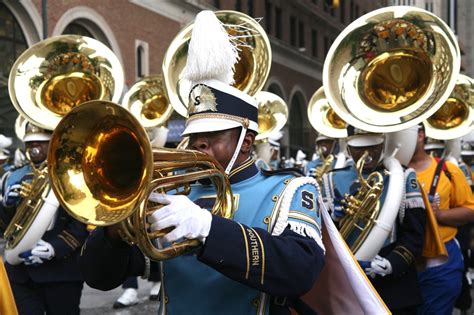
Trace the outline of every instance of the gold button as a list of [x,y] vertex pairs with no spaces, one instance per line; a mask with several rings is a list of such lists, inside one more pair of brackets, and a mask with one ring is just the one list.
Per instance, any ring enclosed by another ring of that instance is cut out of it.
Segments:
[[260,303],[260,300],[257,298],[253,300],[253,304],[255,307],[259,307]]
[[165,304],[168,304],[169,303],[169,299],[168,296],[165,296]]
[[263,221],[265,224],[269,224],[270,222],[270,217],[268,216],[266,216]]
[[278,200],[278,196],[276,195],[275,194],[272,198],[272,201],[275,202]]
[[286,179],[284,182],[285,186],[286,185],[292,180],[290,179]]

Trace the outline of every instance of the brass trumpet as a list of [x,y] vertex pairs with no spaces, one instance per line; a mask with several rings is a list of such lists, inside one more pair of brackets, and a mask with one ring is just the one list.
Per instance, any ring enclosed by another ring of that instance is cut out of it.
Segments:
[[89,101],[75,108],[61,120],[54,132],[49,149],[48,165],[52,186],[61,204],[72,216],[83,223],[102,226],[121,223],[121,234],[126,241],[138,245],[144,254],[155,261],[173,258],[201,244],[196,240],[188,240],[163,248],[157,248],[152,240],[163,235],[165,231],[148,232],[146,218],[149,211],[155,211],[157,207],[147,208],[148,197],[153,191],[166,192],[172,190],[182,193],[189,191],[190,183],[209,177],[216,188],[217,199],[211,212],[227,218],[232,217],[232,195],[229,182],[219,164],[212,158],[201,152],[189,150],[161,149],[152,149],[145,131],[138,120],[124,108],[111,102],[101,101]]

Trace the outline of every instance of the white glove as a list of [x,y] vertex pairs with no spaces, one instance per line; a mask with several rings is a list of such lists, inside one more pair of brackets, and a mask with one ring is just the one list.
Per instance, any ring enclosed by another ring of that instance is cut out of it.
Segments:
[[169,195],[153,193],[148,197],[150,201],[166,205],[157,210],[152,214],[148,216],[148,221],[151,225],[151,230],[154,231],[174,226],[174,229],[163,237],[164,242],[174,242],[183,238],[190,239],[197,239],[204,243],[205,239],[208,235],[211,227],[212,215],[208,210],[201,208],[191,201],[188,197],[181,195]]
[[38,265],[43,263],[43,260],[51,260],[55,255],[55,250],[51,244],[43,240],[39,240],[35,247],[32,250],[21,253],[19,256],[23,261],[25,265]]
[[40,258],[44,260],[51,260],[55,255],[55,251],[52,245],[49,243],[41,239],[37,244],[31,251],[32,256],[35,256]]
[[370,276],[370,277],[375,278],[376,275],[379,275],[383,277],[392,273],[392,267],[390,262],[386,259],[378,255],[371,261],[370,266],[370,267],[365,268],[365,273]]
[[5,193],[3,200],[3,205],[8,207],[11,206],[15,205],[19,201],[20,197],[21,184],[15,184],[10,186],[9,186]]

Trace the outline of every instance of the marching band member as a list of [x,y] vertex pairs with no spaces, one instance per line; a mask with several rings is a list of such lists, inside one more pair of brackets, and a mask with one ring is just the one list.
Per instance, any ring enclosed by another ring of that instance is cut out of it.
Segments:
[[[163,262],[160,314],[256,314],[288,314],[288,308],[297,297],[310,290],[324,265],[324,250],[321,241],[317,186],[291,173],[264,173],[258,170],[250,156],[258,128],[257,117],[257,104],[253,98],[229,85],[232,80],[232,68],[236,58],[234,49],[227,50],[229,39],[212,11],[204,11],[197,16],[190,44],[187,64],[182,77],[192,82],[189,100],[189,116],[184,134],[190,136],[189,147],[208,154],[216,159],[228,174],[235,200],[235,213],[233,219],[226,219],[213,215],[206,209],[213,205],[213,188],[206,183],[193,184],[190,196],[153,194],[148,199],[166,205],[148,217],[152,231],[174,226],[173,230],[163,237],[163,242],[172,242],[185,238],[198,239],[203,245],[192,255],[185,255]],[[129,275],[144,275],[148,265],[147,260],[137,247],[128,245],[120,240],[112,227],[95,229],[84,246],[81,258],[82,269],[87,283],[93,287],[106,290],[119,286]],[[272,213],[278,200],[285,195],[285,187],[292,187],[294,194],[289,205],[288,218],[272,226]],[[207,63],[195,55],[197,50],[206,51]],[[213,47],[225,33],[221,48]],[[213,26],[220,30],[214,35]],[[225,65],[230,59],[233,64]]]
[[419,273],[419,280],[424,303],[419,309],[418,314],[451,314],[453,310],[456,299],[461,291],[461,286],[464,266],[461,251],[458,243],[455,238],[458,226],[474,221],[474,200],[469,186],[461,170],[453,164],[443,160],[439,163],[432,157],[425,152],[424,147],[427,138],[422,124],[418,132],[416,150],[409,166],[416,170],[417,176],[425,192],[429,195],[432,207],[439,225],[439,232],[448,252],[448,262],[440,261],[436,259],[428,260],[426,270]]
[[[307,163],[305,172],[307,176],[314,176],[317,167],[321,166],[326,159],[336,150],[337,143],[337,139],[328,137],[321,134],[319,134],[316,139],[315,144],[315,152],[316,156],[312,160]],[[331,164],[331,169],[335,162],[334,159]]]
[[[426,217],[424,204],[416,178],[415,173],[412,169],[406,169],[404,173],[404,194],[401,205],[395,205],[396,217],[391,235],[385,241],[384,245],[372,261],[360,263],[365,271],[371,278],[373,285],[393,314],[412,314],[416,312],[416,306],[421,304],[421,296],[418,285],[415,264],[416,258],[421,256],[423,247],[423,236]],[[372,172],[377,171],[383,174],[383,189],[379,200],[381,209],[388,197],[387,193],[391,180],[383,165],[384,151],[384,135],[359,132],[348,137],[347,143],[349,154],[358,165],[361,159],[365,159],[361,175],[366,179]],[[353,164],[344,168],[333,170],[324,176],[322,190],[329,205],[333,212],[332,217],[339,222],[346,215],[343,210],[344,198],[345,194],[353,194],[361,188],[358,178],[358,170]],[[409,151],[409,146],[405,145],[404,149]],[[370,241],[370,233],[366,241]],[[404,163],[408,163],[409,157]],[[352,240],[348,240],[349,245]]]
[[275,170],[279,169],[280,159],[280,145],[279,141],[283,135],[280,131],[278,131],[269,135],[269,138],[255,144],[256,161],[258,169],[271,170]]
[[[15,265],[7,263],[5,265],[18,309],[20,314],[36,314],[40,313],[55,314],[79,314],[79,306],[83,284],[77,261],[79,250],[88,234],[85,226],[72,218],[60,207],[52,224],[51,229],[45,232],[43,236],[32,249],[20,254],[21,264]],[[4,230],[9,223],[22,199],[20,195],[21,183],[32,179],[32,166],[28,164],[18,168],[13,169],[6,173],[2,184],[3,190],[3,199],[0,208],[0,230]],[[48,147],[51,134],[47,131],[28,123],[24,139],[25,147],[30,156],[31,162],[38,166],[46,160]]]

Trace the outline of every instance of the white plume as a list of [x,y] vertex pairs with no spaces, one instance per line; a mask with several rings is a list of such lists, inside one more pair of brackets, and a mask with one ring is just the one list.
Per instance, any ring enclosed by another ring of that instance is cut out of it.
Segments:
[[185,67],[181,75],[182,79],[188,80],[194,84],[200,81],[214,79],[230,85],[234,82],[233,76],[234,72],[234,66],[238,59],[238,51],[231,38],[226,31],[223,25],[218,19],[212,11],[202,11],[196,17],[189,46],[187,62]]

